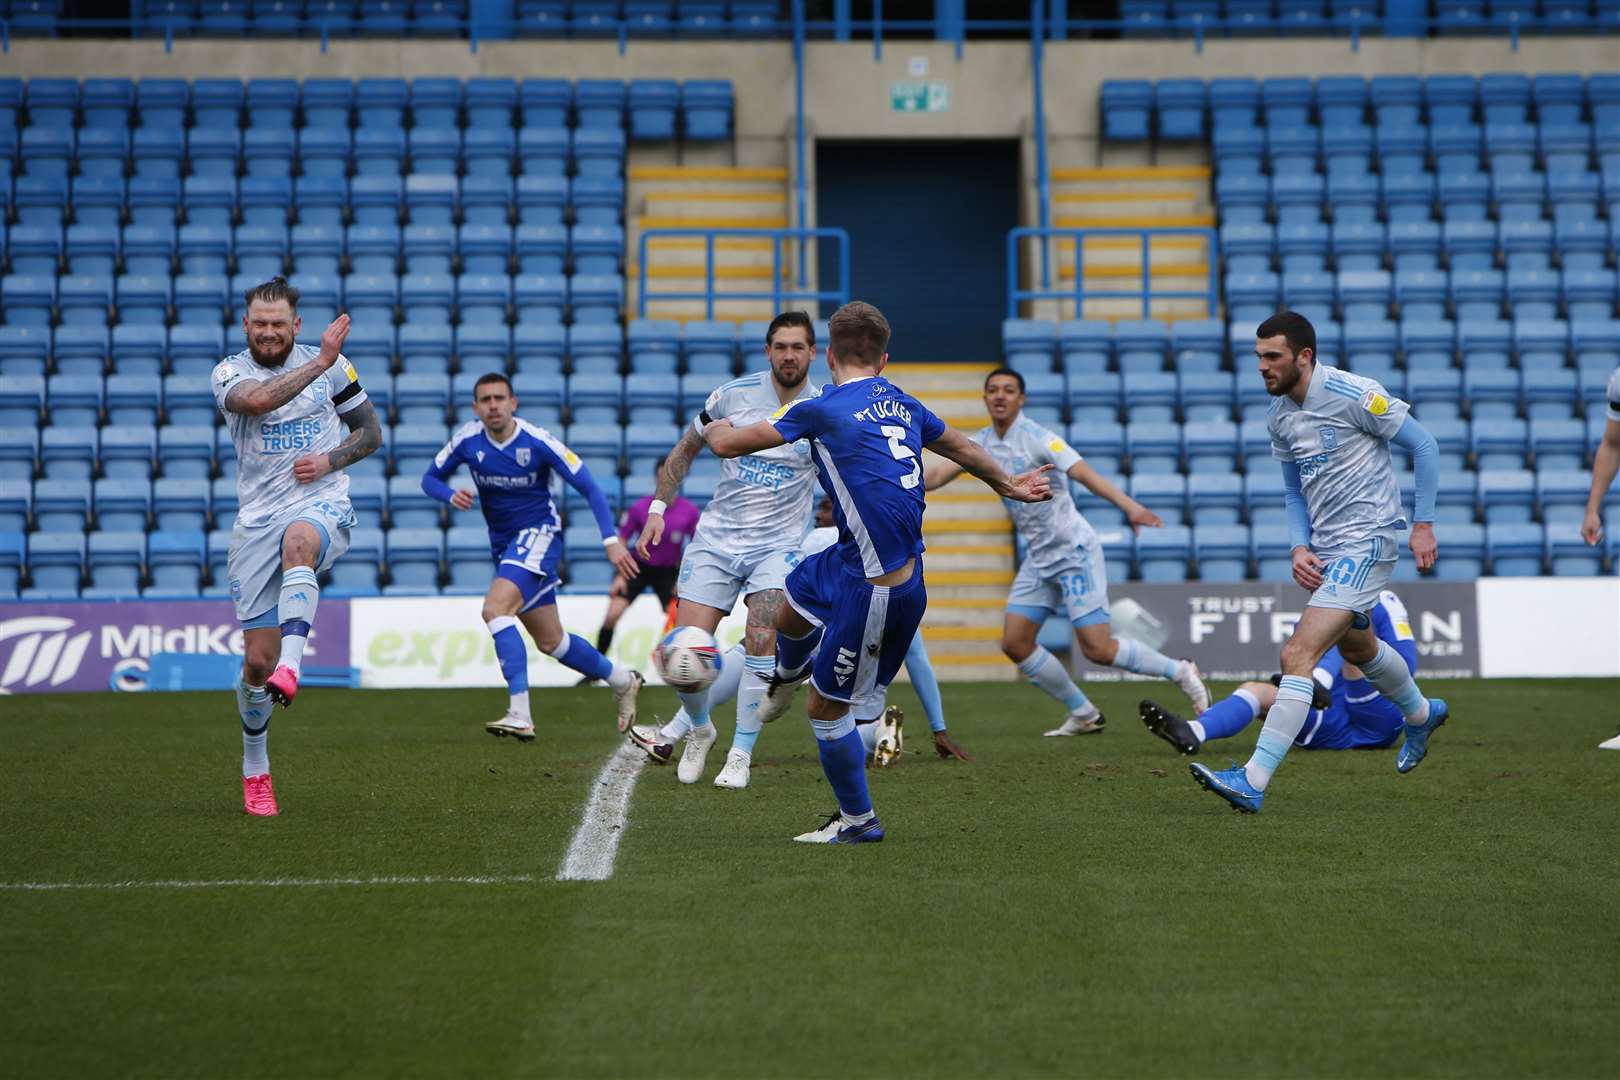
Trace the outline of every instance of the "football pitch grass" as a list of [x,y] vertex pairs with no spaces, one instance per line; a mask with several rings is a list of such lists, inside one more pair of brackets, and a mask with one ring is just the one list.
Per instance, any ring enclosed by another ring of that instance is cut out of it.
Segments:
[[[731,727],[729,706],[703,783],[681,787],[671,766],[641,772],[610,881],[554,881],[594,778],[619,743],[606,690],[539,691],[536,742],[489,739],[479,727],[503,705],[497,691],[370,692],[310,690],[272,722],[270,749],[283,816],[254,820],[241,814],[237,722],[229,693],[0,698],[0,1040],[8,1076],[806,1076],[1616,1076],[1620,945],[1620,755],[1595,749],[1620,719],[1620,682],[1592,680],[1429,683],[1454,709],[1416,773],[1396,775],[1393,751],[1291,753],[1259,817],[1239,816],[1191,781],[1186,763],[1135,719],[1142,692],[1182,704],[1164,683],[1093,686],[1111,722],[1105,735],[1045,740],[1057,710],[1027,685],[945,685],[950,730],[980,758],[971,765],[934,759],[910,688],[898,688],[913,752],[871,782],[888,841],[849,849],[789,843],[833,808],[806,722],[788,717],[765,731],[748,791],[713,788]],[[1199,759],[1246,758],[1257,727]],[[18,884],[121,882],[140,887],[24,890]],[[669,714],[672,694],[646,693],[642,714]]]

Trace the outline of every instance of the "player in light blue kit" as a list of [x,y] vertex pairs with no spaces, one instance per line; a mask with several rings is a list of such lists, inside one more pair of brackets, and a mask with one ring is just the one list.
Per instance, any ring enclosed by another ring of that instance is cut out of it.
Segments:
[[[620,539],[607,500],[580,459],[549,432],[514,415],[519,404],[505,375],[485,374],[474,384],[474,403],[479,419],[460,426],[424,473],[421,484],[425,493],[463,512],[480,503],[489,533],[496,573],[483,604],[482,617],[493,639],[496,656],[510,693],[507,713],[484,726],[490,734],[530,741],[534,735],[528,692],[527,652],[517,628],[521,621],[538,648],[583,675],[606,682],[615,694],[620,732],[633,724],[642,676],[606,658],[581,636],[564,632],[554,601],[562,550],[562,522],[548,486],[555,473],[586,497],[611,562],[619,572],[633,578],[638,567]],[[477,490],[453,490],[446,481],[460,465],[466,465]]]
[[1295,312],[1282,312],[1261,323],[1256,332],[1260,375],[1273,399],[1268,416],[1273,456],[1282,464],[1294,580],[1313,594],[1281,655],[1282,678],[1249,763],[1218,772],[1200,764],[1190,766],[1196,780],[1242,812],[1258,812],[1271,777],[1304,726],[1314,698],[1312,672],[1332,646],[1403,713],[1405,738],[1396,760],[1397,771],[1406,773],[1423,761],[1430,736],[1449,716],[1444,700],[1424,698],[1397,651],[1374,635],[1370,613],[1391,577],[1397,556],[1396,532],[1406,526],[1389,444],[1394,443],[1413,454],[1417,490],[1410,545],[1420,570],[1433,566],[1437,554],[1433,523],[1438,474],[1436,441],[1409,413],[1409,407],[1372,380],[1316,363],[1314,327]]
[[[747,611],[743,656],[727,653],[718,683],[702,691],[677,694],[683,706],[663,728],[632,728],[630,738],[658,765],[670,761],[676,742],[686,739],[676,772],[678,781],[689,784],[699,781],[718,732],[708,717],[712,708],[737,695],[737,720],[731,749],[714,785],[735,790],[748,786],[753,751],[764,722],[761,707],[774,664],[776,616],[785,603],[784,585],[788,572],[800,561],[799,549],[810,528],[815,474],[808,443],[800,440],[725,461],[716,490],[683,554],[677,585],[677,626],[697,626],[712,633],[742,595]],[[703,445],[702,426],[722,418],[739,427],[761,421],[788,404],[819,393],[807,376],[816,352],[814,325],[805,311],[785,311],[766,328],[765,351],[771,370],[750,373],[716,388],[667,458],[638,548],[643,552],[663,534],[663,505],[673,497]],[[741,663],[738,682],[726,678],[726,669]]]
[[354,368],[340,353],[349,329],[348,315],[341,315],[324,330],[319,349],[295,343],[301,324],[297,311],[299,292],[279,277],[246,290],[243,324],[248,349],[220,361],[210,376],[216,402],[225,417],[239,461],[237,484],[239,503],[227,563],[231,595],[243,630],[244,660],[236,695],[243,736],[242,778],[245,812],[256,817],[279,814],[269,769],[266,738],[274,701],[289,708],[297,693],[302,659],[320,599],[318,576],[347,551],[353,519],[346,468],[375,451],[381,444],[381,424]]
[[[1405,723],[1401,710],[1377,691],[1356,666],[1345,661],[1337,646],[1328,650],[1314,671],[1315,698],[1305,726],[1293,741],[1296,746],[1309,749],[1375,749],[1391,747],[1399,738]],[[1235,736],[1255,720],[1265,715],[1275,703],[1281,676],[1274,676],[1272,682],[1250,681],[1194,719],[1185,720],[1152,701],[1140,702],[1140,717],[1149,730],[1185,754],[1195,754],[1210,741]],[[1406,607],[1394,592],[1385,590],[1370,611],[1373,633],[1397,653],[1409,672],[1416,674],[1418,654]]]
[[857,301],[840,308],[829,322],[827,360],[834,385],[819,395],[785,404],[772,419],[741,428],[719,419],[705,425],[704,436],[716,454],[728,458],[809,438],[820,482],[832,501],[840,542],[800,563],[787,579],[788,604],[777,619],[776,666],[764,711],[767,719],[786,710],[797,681],[810,677],[809,712],[823,768],[840,806],[822,827],[794,838],[808,843],[862,843],[882,840],[884,829],[872,808],[865,777],[865,750],[850,713],[850,704],[889,684],[916,635],[927,604],[921,556],[924,501],[920,452],[924,445],[963,466],[1004,496],[1024,502],[1051,499],[1046,466],[1010,479],[982,449],[880,375],[887,362],[888,324],[876,307]]
[[[1049,736],[1070,736],[1102,732],[1105,717],[1071,679],[1063,664],[1038,643],[1039,629],[1053,610],[1062,610],[1072,627],[1080,649],[1091,663],[1174,681],[1187,697],[1196,715],[1209,704],[1208,691],[1193,660],[1167,658],[1140,641],[1113,636],[1108,603],[1106,570],[1101,541],[1076,506],[1066,483],[1057,483],[1050,502],[1030,506],[1011,501],[1006,506],[1024,546],[1024,556],[1008,597],[1001,647],[1025,677],[1069,710],[1063,724],[1044,733]],[[1025,386],[1022,374],[1002,367],[986,376],[983,399],[992,422],[972,436],[1009,474],[1047,463],[1121,509],[1134,529],[1162,526],[1163,521],[1093,469],[1065,440],[1024,415]],[[943,463],[927,470],[926,487],[932,491],[959,476],[960,468]]]

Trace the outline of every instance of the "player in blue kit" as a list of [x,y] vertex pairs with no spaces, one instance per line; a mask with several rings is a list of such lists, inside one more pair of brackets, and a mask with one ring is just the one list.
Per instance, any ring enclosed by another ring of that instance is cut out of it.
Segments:
[[772,418],[738,430],[725,420],[705,421],[702,434],[717,456],[733,457],[808,438],[821,485],[832,500],[839,543],[803,560],[786,579],[787,606],[777,615],[776,668],[762,713],[767,721],[785,711],[796,683],[810,677],[809,711],[823,769],[840,807],[822,827],[794,838],[807,843],[863,843],[883,840],[884,828],[872,809],[865,776],[866,752],[850,711],[851,703],[889,685],[917,634],[927,603],[922,564],[922,450],[925,446],[960,465],[1005,497],[1028,503],[1052,498],[1047,465],[1010,479],[982,447],[946,425],[923,405],[883,378],[890,327],[876,307],[857,301],[840,308],[830,320],[827,359],[833,384],[818,397],[801,397],[781,407]]
[[[1399,739],[1405,721],[1400,709],[1377,692],[1360,669],[1345,660],[1337,646],[1328,650],[1313,673],[1316,695],[1306,723],[1294,740],[1294,746],[1311,749],[1373,749],[1390,747]],[[1274,706],[1281,678],[1275,675],[1273,682],[1250,681],[1191,721],[1183,719],[1148,699],[1140,702],[1140,716],[1147,728],[1186,755],[1197,753],[1208,741],[1235,736]],[[1418,653],[1406,608],[1395,593],[1385,589],[1369,613],[1374,635],[1396,652],[1410,673],[1417,671]]]
[[1303,728],[1315,696],[1312,672],[1332,646],[1403,713],[1405,739],[1395,761],[1398,772],[1408,772],[1424,760],[1430,735],[1448,718],[1446,702],[1424,697],[1397,652],[1374,634],[1369,613],[1390,580],[1397,556],[1396,535],[1406,524],[1390,449],[1391,443],[1412,452],[1416,484],[1414,522],[1409,543],[1420,571],[1434,565],[1437,550],[1433,527],[1439,457],[1434,439],[1409,413],[1409,406],[1372,380],[1315,362],[1315,328],[1300,314],[1284,311],[1262,322],[1256,330],[1258,367],[1272,401],[1267,417],[1273,455],[1282,465],[1294,581],[1312,594],[1281,655],[1282,676],[1250,762],[1217,772],[1199,763],[1190,767],[1196,781],[1242,812],[1257,813],[1273,774]]
[[[606,682],[614,692],[621,733],[634,722],[642,675],[607,659],[582,637],[564,632],[554,602],[562,551],[562,522],[548,486],[553,473],[563,478],[587,499],[611,562],[620,573],[633,578],[639,569],[619,537],[608,501],[580,459],[547,431],[515,416],[518,401],[505,375],[485,374],[474,385],[474,403],[479,419],[459,427],[421,478],[424,492],[464,512],[479,502],[488,527],[495,573],[481,614],[493,638],[496,655],[511,696],[506,714],[484,726],[490,734],[531,741],[534,733],[528,698],[527,652],[517,628],[520,621],[540,649],[585,676]],[[459,465],[466,464],[478,491],[452,489],[446,481]]]

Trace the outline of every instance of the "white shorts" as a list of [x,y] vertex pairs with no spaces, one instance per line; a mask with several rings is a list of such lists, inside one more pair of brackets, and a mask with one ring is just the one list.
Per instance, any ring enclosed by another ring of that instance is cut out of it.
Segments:
[[1367,539],[1337,550],[1314,552],[1323,564],[1323,584],[1313,592],[1308,602],[1309,606],[1347,610],[1360,614],[1368,612],[1377,604],[1380,594],[1388,585],[1397,561],[1398,547],[1394,530],[1387,530],[1373,534]]
[[1037,622],[1044,621],[1044,613],[1062,612],[1071,624],[1081,626],[1107,620],[1108,598],[1106,569],[1101,543],[1093,543],[1077,546],[1074,559],[1057,568],[1041,570],[1026,560],[1020,567],[1011,588],[1007,603],[1008,610]]
[[288,519],[263,526],[248,528],[238,524],[233,531],[227,562],[230,589],[237,617],[246,629],[279,625],[277,614],[282,572],[282,538],[295,520],[313,524],[323,539],[316,567],[318,573],[328,570],[348,548],[355,517],[348,500],[322,500],[308,504]]
[[769,589],[784,590],[786,577],[803,559],[797,550],[764,550],[740,556],[723,553],[694,542],[688,544],[684,552],[676,588],[677,597],[730,613],[739,596],[748,596]]

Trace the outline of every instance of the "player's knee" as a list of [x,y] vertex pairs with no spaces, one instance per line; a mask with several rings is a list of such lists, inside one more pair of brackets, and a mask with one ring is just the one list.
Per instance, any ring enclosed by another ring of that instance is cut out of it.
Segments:
[[245,684],[252,686],[262,686],[273,672],[277,654],[268,649],[250,649],[243,657],[242,678]]
[[535,632],[531,630],[537,649],[546,654],[552,654],[563,642],[566,636],[560,630],[554,631]]
[[1004,654],[1014,663],[1022,663],[1034,650],[1035,642],[1018,635],[1004,634],[1001,641],[1001,647]]
[[773,627],[748,627],[745,634],[744,646],[746,654],[756,656],[770,656],[775,654],[775,646],[776,632]]
[[282,565],[284,569],[300,566],[313,566],[318,558],[320,547],[320,536],[313,527],[302,523],[294,523],[283,536],[282,545]]
[[1377,654],[1377,639],[1370,635],[1346,634],[1339,642],[1340,654],[1346,661],[1357,666],[1363,666],[1373,661]]
[[1311,675],[1318,658],[1308,646],[1302,644],[1296,639],[1290,639],[1283,647],[1280,654],[1281,669],[1285,674],[1300,675]]
[[815,721],[834,721],[840,719],[849,709],[848,703],[827,699],[818,694],[810,695],[808,707],[809,717]]
[[1112,663],[1118,654],[1118,644],[1116,640],[1110,637],[1100,642],[1083,639],[1079,642],[1082,653],[1088,661],[1094,664],[1107,666]]

